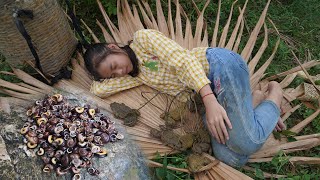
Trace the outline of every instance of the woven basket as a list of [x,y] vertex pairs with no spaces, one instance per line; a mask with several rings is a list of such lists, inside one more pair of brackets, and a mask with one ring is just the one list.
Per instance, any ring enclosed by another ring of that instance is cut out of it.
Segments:
[[19,8],[20,9],[32,10],[34,15],[33,19],[26,18],[22,19],[26,30],[30,36],[40,60],[41,66],[45,75],[57,75],[59,70],[67,64],[76,47],[77,41],[68,23],[67,18],[56,0],[22,0],[18,1],[14,0],[0,0],[0,51],[6,58],[9,64],[10,64],[14,67],[27,61],[32,61],[35,65],[35,59],[32,54],[25,39],[18,30],[15,24],[13,16],[13,9]]

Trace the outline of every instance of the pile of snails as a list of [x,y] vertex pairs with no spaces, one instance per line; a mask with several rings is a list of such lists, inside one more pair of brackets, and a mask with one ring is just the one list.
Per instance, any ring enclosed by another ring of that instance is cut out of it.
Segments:
[[75,107],[70,105],[61,94],[54,94],[56,95],[46,97],[42,100],[36,101],[34,105],[26,112],[27,118],[25,123],[20,131],[20,133],[24,135],[24,141],[29,149],[37,149],[36,154],[41,157],[45,165],[44,164],[43,172],[49,173],[50,172],[56,171],[57,175],[62,175],[70,171],[74,174],[73,179],[81,179],[80,172],[81,168],[87,168],[88,173],[92,175],[98,175],[100,171],[93,167],[91,161],[93,156],[102,157],[107,156],[107,150],[101,146],[107,143],[123,139],[125,137],[115,129],[114,122],[111,121],[110,118],[100,113],[98,108],[95,109],[90,107],[90,105],[85,105],[82,107]]

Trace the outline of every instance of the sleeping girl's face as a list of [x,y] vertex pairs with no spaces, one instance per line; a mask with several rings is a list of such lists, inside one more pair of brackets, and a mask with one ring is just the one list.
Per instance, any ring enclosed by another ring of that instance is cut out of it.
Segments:
[[[97,71],[101,77],[102,78],[107,78],[122,77],[128,74],[129,73],[133,70],[133,66],[131,61],[128,55],[124,54],[120,53],[122,54],[111,54],[106,57],[99,65],[97,69]],[[119,49],[120,49],[117,45],[113,44],[109,44],[108,47],[112,49],[114,48]]]

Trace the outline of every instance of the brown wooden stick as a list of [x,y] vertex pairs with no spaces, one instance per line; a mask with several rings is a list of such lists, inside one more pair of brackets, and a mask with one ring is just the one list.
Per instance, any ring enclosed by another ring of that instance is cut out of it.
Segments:
[[284,114],[281,118],[283,122],[294,112],[299,108],[301,107],[301,104],[300,104],[296,106],[291,109]]
[[301,70],[303,66],[306,69],[308,69],[315,66],[320,64],[320,62],[314,61],[315,60],[308,62],[307,62],[303,64],[302,63],[302,67],[300,66],[298,66],[287,71],[271,76],[265,79],[269,81],[270,81],[280,77],[285,76],[289,74],[294,73]]
[[320,114],[320,109],[319,109],[307,118],[301,122],[290,129],[290,131],[297,133],[298,133],[307,125]]
[[[289,160],[291,163],[296,164],[320,164],[320,158],[318,157],[290,157]],[[272,161],[273,158],[269,157],[271,158],[261,158],[253,159],[249,159],[248,162],[259,162],[257,163],[264,162],[268,162]]]
[[[164,167],[164,165],[160,163],[152,161],[153,160],[146,160],[146,161],[150,167]],[[178,168],[170,166],[166,166],[168,170],[169,169],[171,170],[183,172],[191,174],[191,173],[188,169]]]

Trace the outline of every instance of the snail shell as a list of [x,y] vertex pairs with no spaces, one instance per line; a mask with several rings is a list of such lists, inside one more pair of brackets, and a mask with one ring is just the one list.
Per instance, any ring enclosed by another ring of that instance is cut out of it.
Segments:
[[57,143],[57,145],[63,145],[64,143],[64,139],[60,138],[58,138],[53,141]]
[[40,139],[44,138],[44,135],[42,134],[38,134],[37,138],[38,137]]
[[59,119],[55,118],[51,119],[50,118],[49,123],[52,125],[54,125],[58,123]]
[[91,117],[94,117],[95,113],[95,109],[90,109],[89,108],[88,113]]
[[49,132],[47,131],[43,133],[44,138],[47,138],[49,136]]
[[48,143],[45,141],[43,141],[40,143],[41,147],[45,149],[49,147]]
[[36,125],[33,125],[29,127],[29,130],[34,131],[38,128],[37,127]]
[[72,124],[69,128],[69,131],[72,132],[76,132],[77,128],[76,125]]
[[75,167],[72,167],[71,169],[74,174],[76,174],[80,173],[80,169]]
[[57,159],[58,158],[54,157],[51,159],[51,163],[55,165],[57,164]]
[[34,130],[29,130],[28,132],[28,136],[31,137],[36,137],[37,135],[36,131]]
[[92,131],[94,134],[98,132],[100,130],[97,128],[93,128]]
[[116,141],[117,137],[116,138],[116,134],[110,134],[110,141],[112,142]]
[[70,158],[73,159],[79,159],[80,158],[79,154],[72,153],[71,155],[70,153]]
[[28,148],[33,149],[37,147],[37,144],[36,143],[34,144],[30,142],[28,142],[27,145]]
[[82,134],[78,134],[77,138],[79,142],[84,142],[85,138]]
[[20,131],[21,134],[26,134],[28,132],[29,128],[27,127],[23,127]]
[[64,153],[62,150],[58,150],[56,151],[54,156],[58,159],[61,159],[61,156],[65,154]]
[[78,144],[80,147],[84,147],[87,146],[88,142],[78,142]]
[[63,96],[60,94],[56,94],[52,96],[53,101],[58,102],[64,101],[63,100]]
[[99,157],[106,157],[107,155],[107,150],[103,148],[102,147],[101,151],[95,154],[96,155]]
[[38,152],[37,150],[37,155],[40,156],[42,156],[44,153],[44,149],[43,148],[39,148]]
[[65,129],[61,126],[58,126],[54,128],[54,132],[57,134],[59,134]]
[[74,166],[74,167],[78,168],[82,163],[82,161],[78,158],[76,158],[71,161],[71,162]]
[[53,141],[53,135],[49,135],[48,138],[48,142],[51,144]]
[[74,137],[73,138],[77,136],[77,133],[72,131],[71,133],[70,131],[70,137]]
[[52,158],[55,154],[54,150],[47,150],[46,153],[48,157]]
[[101,148],[99,146],[93,145],[91,148],[91,152],[94,153],[96,153],[100,152]]
[[95,175],[95,168],[91,167],[89,168],[87,169],[89,170],[87,170],[90,175]]
[[30,127],[31,125],[31,123],[29,122],[25,122],[27,123],[24,123],[23,127]]
[[57,167],[56,172],[58,176],[59,176],[63,175],[67,173],[68,172],[64,170],[63,172],[61,169],[61,167]]
[[101,137],[101,141],[106,144],[107,143],[110,141],[110,138],[108,134],[104,133],[103,133],[99,136]]
[[81,175],[79,174],[74,174],[74,177],[73,175],[72,180],[80,180],[81,179]]
[[63,155],[61,159],[61,163],[63,167],[68,167],[70,163],[70,159],[68,154],[64,154],[66,155]]
[[29,137],[27,138],[30,143],[33,144],[37,144],[38,142],[38,138],[36,137]]
[[98,128],[100,127],[100,124],[98,122],[94,122],[92,123],[93,127]]
[[32,109],[28,109],[26,113],[26,114],[28,117],[32,116],[33,112],[32,113]]
[[88,150],[87,152],[86,148],[79,148],[79,155],[82,157],[84,157],[88,155]]
[[53,166],[50,164],[46,164],[44,168],[43,167],[43,172],[47,173],[51,172],[52,169],[53,171]]
[[80,114],[84,112],[84,108],[82,107],[77,107],[76,106],[75,111]]
[[75,146],[76,145],[76,141],[72,138],[71,138],[67,140],[67,145],[66,143],[67,147],[71,148]]
[[101,137],[99,136],[94,136],[94,142],[99,144],[101,141]]

